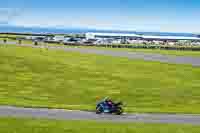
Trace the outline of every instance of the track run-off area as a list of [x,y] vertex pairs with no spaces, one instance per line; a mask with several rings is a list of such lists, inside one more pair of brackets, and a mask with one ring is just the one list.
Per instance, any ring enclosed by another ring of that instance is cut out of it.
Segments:
[[[189,124],[200,125],[200,115],[180,114],[155,114],[157,113],[151,114],[124,114],[119,116],[117,115],[108,115],[104,114],[100,115],[95,114],[95,112],[79,111],[75,111],[60,109],[35,108],[11,107],[13,106],[0,106],[0,116],[3,117],[8,117],[31,118],[43,118],[59,120],[94,120],[101,121],[124,122],[131,122],[154,123],[168,123],[185,124]],[[165,63],[180,64],[189,64],[198,67],[200,66],[200,59],[199,57],[177,56],[163,55],[159,54],[147,53],[136,52],[118,51],[106,50],[100,49],[80,48],[76,48],[61,46],[41,46],[27,45],[23,44],[19,46],[23,46],[37,48],[59,49],[61,50],[78,52],[83,53],[95,54],[112,56],[117,57],[126,57],[130,59],[142,59],[146,61],[157,61]],[[12,44],[15,45],[17,44]]]

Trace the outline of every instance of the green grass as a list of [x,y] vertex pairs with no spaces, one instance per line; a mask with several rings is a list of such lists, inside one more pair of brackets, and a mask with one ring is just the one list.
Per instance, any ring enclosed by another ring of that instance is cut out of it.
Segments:
[[187,65],[166,64],[157,62],[148,62],[140,60],[132,60],[125,58],[121,58],[89,54],[84,54],[52,50],[38,49],[10,46],[0,46],[0,104],[5,105],[10,105],[32,107],[66,108],[71,109],[93,110],[97,101],[96,97],[102,98],[106,96],[109,96],[117,100],[123,100],[126,104],[126,111],[135,112],[150,112],[173,113],[200,113],[200,68]]
[[0,38],[1,41],[5,40],[8,41],[14,41],[16,40],[5,38]]
[[184,125],[160,124],[152,124],[132,123],[114,123],[106,122],[84,121],[62,121],[48,120],[30,119],[26,119],[6,118],[0,118],[0,132],[3,133],[196,133],[200,132],[200,126]]
[[11,34],[0,34],[0,37],[11,37],[16,38],[27,37],[25,35],[21,35]]
[[30,40],[22,40],[22,42],[20,43],[25,44],[34,44],[34,42]]

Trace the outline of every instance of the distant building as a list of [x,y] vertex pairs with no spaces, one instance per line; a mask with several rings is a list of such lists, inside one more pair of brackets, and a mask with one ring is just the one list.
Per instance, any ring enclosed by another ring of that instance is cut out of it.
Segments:
[[41,41],[45,39],[47,37],[45,36],[26,36],[25,39],[30,40],[40,40]]
[[131,38],[139,38],[140,36],[135,34],[131,34],[117,33],[86,33],[86,35],[85,35],[87,39],[103,38],[111,38],[116,39]]
[[148,42],[144,40],[131,40],[133,39],[127,41],[129,42],[127,43],[132,44],[143,44]]
[[117,33],[86,33],[86,35],[85,35],[87,39],[100,39],[104,38],[104,39],[108,38],[117,39],[121,39],[122,42],[126,43],[128,39],[129,40],[138,40],[155,41],[170,41],[187,40],[196,41],[200,41],[200,36],[196,37],[192,37],[178,36],[157,36],[143,35],[133,34]]
[[200,41],[200,38],[196,37],[192,37],[178,36],[150,36],[142,35],[141,37],[145,40],[153,41],[154,40],[170,41],[187,40],[196,41]]
[[66,37],[57,35],[55,36],[54,36],[53,40],[57,42],[62,41],[66,40],[65,39],[65,38]]

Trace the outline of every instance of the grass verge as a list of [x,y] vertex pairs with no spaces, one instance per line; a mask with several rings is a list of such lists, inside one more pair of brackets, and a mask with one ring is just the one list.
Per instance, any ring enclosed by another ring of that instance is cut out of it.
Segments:
[[84,121],[62,121],[48,120],[30,119],[26,119],[6,118],[0,118],[0,132],[3,133],[148,133],[195,133],[200,132],[200,126],[184,125],[160,124],[152,124],[132,123],[114,123],[106,122]]
[[[73,46],[65,45],[65,47],[70,47],[87,48],[94,49],[107,50],[120,51],[137,52],[150,53],[166,55],[179,56],[185,56],[200,57],[200,51],[192,51],[176,50],[168,50],[154,49],[150,49],[134,48],[112,48],[108,47],[92,46]],[[63,44],[55,43],[40,43],[40,45],[43,44],[41,45],[50,46],[64,46]],[[23,40],[22,43],[25,44],[35,44],[31,41],[27,40]]]
[[102,98],[106,96],[109,96],[116,100],[123,100],[126,104],[126,111],[133,112],[185,113],[200,113],[200,99],[200,89],[200,68],[187,65],[178,65],[155,62],[148,62],[140,60],[132,60],[125,58],[120,58],[105,56],[90,54],[84,54],[73,52],[66,52],[58,50],[51,50],[10,46],[0,46],[0,104],[5,105],[9,105],[31,107],[65,108],[70,109],[93,110],[97,101],[97,97]]

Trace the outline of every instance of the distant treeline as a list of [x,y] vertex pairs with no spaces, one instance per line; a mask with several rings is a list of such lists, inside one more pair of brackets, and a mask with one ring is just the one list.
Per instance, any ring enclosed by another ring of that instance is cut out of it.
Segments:
[[41,34],[27,33],[11,33],[7,32],[9,33],[0,33],[0,35],[14,35],[27,36],[54,36],[54,34]]
[[0,31],[0,35],[4,35],[19,36],[52,36],[59,35],[64,36],[68,37],[67,36],[71,37],[74,36],[79,37],[83,37],[86,35],[82,34],[56,34],[50,33],[44,34],[36,33],[38,34],[32,33],[15,33],[3,32],[5,33],[1,32]]
[[25,39],[25,37],[21,37],[17,36],[18,37],[10,36],[0,36],[0,38],[8,39],[13,40]]

